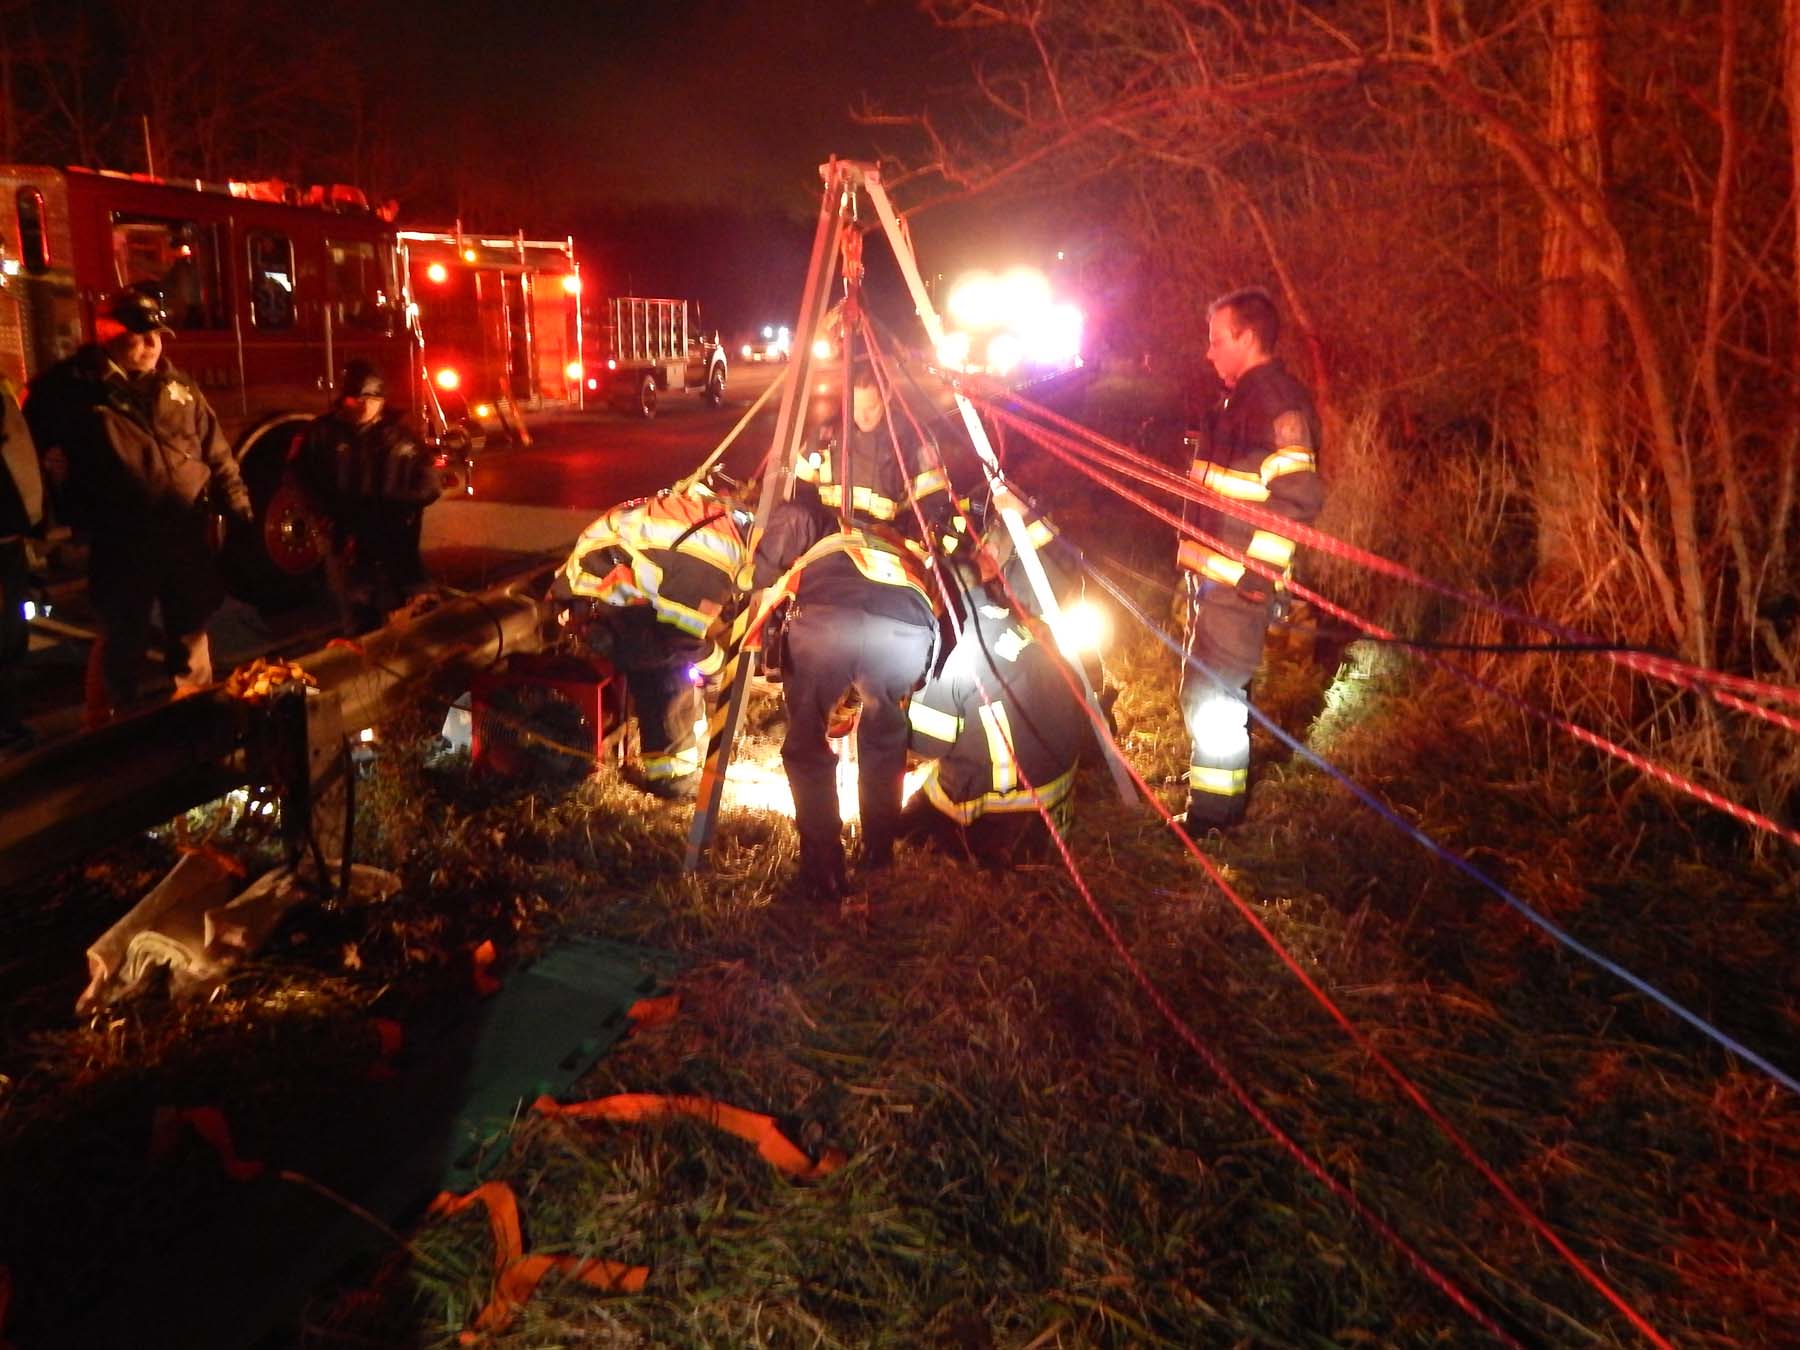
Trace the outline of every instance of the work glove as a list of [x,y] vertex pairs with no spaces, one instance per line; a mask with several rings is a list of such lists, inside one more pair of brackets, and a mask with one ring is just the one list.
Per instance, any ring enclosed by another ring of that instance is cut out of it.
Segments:
[[1236,584],[1237,595],[1247,603],[1255,605],[1267,605],[1273,598],[1273,584],[1265,577],[1246,569]]

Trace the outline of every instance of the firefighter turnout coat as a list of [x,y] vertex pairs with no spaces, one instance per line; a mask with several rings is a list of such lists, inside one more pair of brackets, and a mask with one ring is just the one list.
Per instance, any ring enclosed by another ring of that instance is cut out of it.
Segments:
[[941,670],[910,702],[911,749],[934,761],[920,789],[939,812],[965,827],[989,813],[1037,813],[1040,807],[1051,811],[1061,827],[1071,802],[1076,766],[1088,730],[1085,712],[1054,655],[1008,609],[984,600],[975,604],[962,636]]
[[[1188,578],[1187,634],[1180,697],[1191,746],[1187,819],[1190,827],[1229,826],[1242,819],[1246,810],[1251,751],[1247,690],[1259,663],[1276,596],[1291,571],[1295,542],[1283,533],[1251,524],[1221,507],[1191,507],[1187,518],[1219,543],[1265,565],[1279,580],[1252,571],[1239,559],[1184,535],[1177,559]],[[1309,523],[1323,506],[1323,485],[1318,473],[1319,421],[1310,394],[1277,360],[1270,360],[1245,372],[1212,422],[1209,436],[1191,463],[1190,477],[1227,500],[1255,505],[1294,522]]]
[[950,513],[948,480],[937,446],[920,442],[898,459],[885,422],[868,432],[850,423],[847,457],[836,444],[823,446],[800,458],[794,477],[833,516],[843,509],[848,496],[848,513],[862,520],[890,526],[910,535],[917,532],[913,503],[934,526]]
[[683,492],[669,492],[615,506],[584,530],[552,587],[556,599],[587,602],[585,620],[593,636],[604,640],[606,653],[625,675],[637,712],[642,767],[649,790],[665,795],[697,774],[703,758],[695,725],[700,712],[698,692],[690,679],[690,665],[703,677],[717,673],[729,653],[731,621],[743,598],[750,557],[737,520],[729,506],[701,488]]
[[[1204,487],[1230,500],[1252,504],[1299,523],[1311,523],[1323,505],[1323,487],[1316,468],[1321,429],[1310,393],[1275,359],[1247,371],[1213,420],[1208,445],[1201,446],[1189,469],[1190,476]],[[1197,528],[1284,575],[1290,572],[1295,543],[1278,532],[1259,528],[1219,507],[1194,507],[1188,517]],[[1247,571],[1242,562],[1185,536],[1177,553],[1180,567],[1201,577],[1235,586]]]

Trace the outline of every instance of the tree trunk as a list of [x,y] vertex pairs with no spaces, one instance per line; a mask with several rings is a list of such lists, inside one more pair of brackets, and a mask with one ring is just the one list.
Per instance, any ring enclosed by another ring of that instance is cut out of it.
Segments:
[[[1608,289],[1568,215],[1546,209],[1541,255],[1538,344],[1537,434],[1534,463],[1537,521],[1537,584],[1558,595],[1579,593],[1596,560],[1584,556],[1583,544],[1605,492],[1605,459],[1612,427]],[[1547,138],[1553,151],[1550,186],[1569,202],[1582,202],[1582,194],[1571,190],[1577,178],[1604,189],[1602,84],[1603,24],[1596,0],[1551,0],[1552,41],[1547,76]],[[1583,204],[1581,221],[1594,229],[1593,211]]]

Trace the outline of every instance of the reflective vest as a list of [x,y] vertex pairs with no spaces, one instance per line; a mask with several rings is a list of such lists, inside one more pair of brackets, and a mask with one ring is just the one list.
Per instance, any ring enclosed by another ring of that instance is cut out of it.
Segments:
[[989,812],[1036,812],[1041,807],[1065,816],[1087,724],[1086,713],[1052,654],[1002,608],[980,605],[939,675],[911,699],[908,712],[914,750],[935,760],[921,788],[936,809],[965,826]]
[[611,606],[649,605],[659,621],[694,638],[704,639],[748,584],[749,551],[730,511],[715,498],[694,494],[668,493],[615,506],[583,531],[558,577],[571,594]]
[[801,457],[795,468],[795,481],[812,486],[822,506],[836,514],[845,505],[847,488],[850,514],[883,525],[910,521],[914,501],[929,518],[942,511],[949,480],[935,446],[918,444],[906,458],[905,470],[896,462],[893,443],[884,424],[868,432],[851,424],[847,484],[842,452],[835,446],[816,449]]
[[[1209,446],[1200,446],[1190,465],[1190,477],[1209,490],[1234,501],[1250,503],[1300,523],[1311,523],[1323,505],[1323,485],[1316,469],[1321,430],[1309,392],[1273,359],[1245,373],[1213,421]],[[1291,572],[1295,542],[1280,533],[1256,527],[1220,507],[1190,506],[1186,517],[1199,529],[1285,577]],[[1244,563],[1185,535],[1179,540],[1178,565],[1202,576],[1234,586],[1246,571]]]
[[769,614],[784,600],[798,597],[807,568],[822,565],[829,567],[835,558],[848,562],[862,579],[913,594],[924,608],[919,617],[925,623],[939,611],[918,546],[878,527],[862,526],[829,534],[812,545],[768,588],[749,623],[744,648],[759,648],[763,626]]

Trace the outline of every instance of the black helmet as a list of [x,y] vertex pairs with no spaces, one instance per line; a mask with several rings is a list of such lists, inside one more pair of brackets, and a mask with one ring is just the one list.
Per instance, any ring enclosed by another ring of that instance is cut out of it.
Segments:
[[150,285],[139,283],[125,287],[108,298],[101,317],[112,319],[129,332],[140,334],[156,332],[173,332],[168,322],[160,292]]
[[340,375],[338,390],[339,400],[345,400],[363,397],[385,397],[385,383],[380,373],[372,363],[366,360],[356,359],[347,363]]

